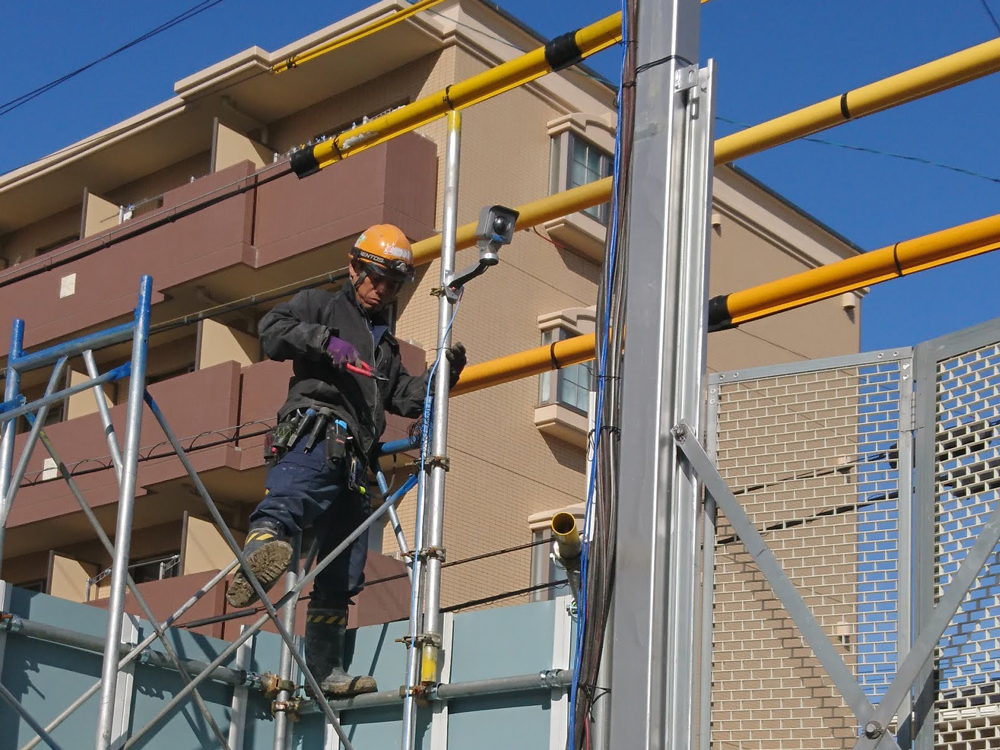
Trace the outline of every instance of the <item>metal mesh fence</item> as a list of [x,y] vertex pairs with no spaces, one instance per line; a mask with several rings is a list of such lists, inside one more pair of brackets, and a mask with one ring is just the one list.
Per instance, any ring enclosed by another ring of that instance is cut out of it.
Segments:
[[[1000,442],[996,431],[1000,418],[1000,346],[994,344],[939,361],[936,368],[936,388],[934,476],[936,564],[935,569],[935,601],[939,600],[996,506],[1000,484]],[[984,748],[1000,746],[1000,565],[997,548],[993,552],[942,637],[937,650],[937,691],[935,705],[935,748]]]
[[[909,607],[899,589],[899,497],[900,405],[910,394],[902,385],[909,372],[909,358],[876,355],[839,366],[812,364],[813,369],[769,375],[723,374],[713,377],[711,398],[718,399],[714,446],[719,470],[871,702],[878,703],[896,670],[900,615]],[[712,746],[722,748],[853,748],[858,722],[725,518],[720,514],[716,535],[713,639]]]

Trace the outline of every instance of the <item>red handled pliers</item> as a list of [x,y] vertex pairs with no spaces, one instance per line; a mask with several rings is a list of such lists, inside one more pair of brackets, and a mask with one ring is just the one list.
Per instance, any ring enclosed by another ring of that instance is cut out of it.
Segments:
[[359,364],[353,364],[349,363],[345,364],[345,369],[352,373],[367,377],[374,377],[374,371],[371,365],[363,361],[359,361]]

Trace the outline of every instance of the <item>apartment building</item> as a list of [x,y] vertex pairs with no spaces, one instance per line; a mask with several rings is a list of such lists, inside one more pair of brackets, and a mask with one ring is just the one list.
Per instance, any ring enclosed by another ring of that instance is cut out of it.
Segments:
[[[438,120],[303,179],[280,173],[289,150],[425,96],[542,44],[543,39],[493,5],[479,0],[454,0],[276,76],[270,66],[407,5],[387,0],[274,52],[254,47],[179,81],[167,101],[0,179],[0,351],[7,351],[11,319],[25,319],[27,347],[46,345],[124,320],[135,304],[140,274],[154,277],[154,301],[148,380],[238,539],[263,491],[263,434],[284,397],[290,364],[261,361],[256,325],[273,301],[186,324],[185,316],[345,268],[348,249],[359,232],[374,222],[394,222],[416,241],[441,230],[445,124]],[[497,604],[525,600],[519,592],[552,576],[546,556],[528,549],[556,510],[580,507],[585,489],[588,363],[457,397],[451,401],[444,547],[450,562],[510,550],[444,569],[443,606],[451,607],[496,597]],[[463,112],[459,223],[474,221],[483,205],[497,203],[514,206],[609,175],[614,144],[615,87],[581,66],[542,78]],[[454,337],[466,344],[473,364],[594,329],[594,308],[609,209],[602,205],[518,233],[496,267],[469,284],[454,325]],[[724,293],[853,255],[858,248],[737,168],[722,167],[715,176],[710,294]],[[144,421],[132,550],[133,576],[155,589],[166,612],[231,559],[177,460],[167,455],[159,429]],[[52,463],[37,449],[8,521],[3,576],[14,583],[78,601],[99,601],[106,592],[108,560]],[[861,298],[854,293],[710,337],[708,363],[713,372],[858,351]],[[49,416],[48,431],[106,530],[114,529],[117,488],[92,394],[80,393]],[[438,264],[423,267],[395,308],[395,329],[411,372],[423,368],[436,337]],[[358,608],[399,615],[406,582],[397,580],[366,589]],[[369,562],[369,578],[392,577],[402,569],[391,530],[384,529]],[[117,424],[123,424],[126,385],[104,392]],[[129,352],[116,347],[96,354],[102,368],[126,361]],[[192,612],[192,618],[224,611],[222,591]],[[398,508],[409,538],[413,539],[413,497]],[[42,373],[22,384],[29,397],[46,388]],[[86,378],[83,361],[70,362],[69,383]],[[388,437],[402,436],[409,421],[393,419]],[[384,468],[400,481],[406,457]]]

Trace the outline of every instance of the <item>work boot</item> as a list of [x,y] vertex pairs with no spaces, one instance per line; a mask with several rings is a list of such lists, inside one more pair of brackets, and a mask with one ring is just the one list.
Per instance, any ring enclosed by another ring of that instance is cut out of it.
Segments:
[[[259,520],[252,522],[243,550],[249,566],[265,592],[272,588],[289,566],[293,552],[292,546],[288,541],[282,525],[273,521]],[[258,600],[256,593],[239,566],[225,598],[231,607],[241,609],[249,606]]]
[[377,691],[377,684],[373,677],[366,675],[354,677],[344,670],[347,621],[347,608],[316,607],[310,606],[308,610],[305,634],[305,655],[306,663],[326,697],[333,699],[343,699],[358,695]]

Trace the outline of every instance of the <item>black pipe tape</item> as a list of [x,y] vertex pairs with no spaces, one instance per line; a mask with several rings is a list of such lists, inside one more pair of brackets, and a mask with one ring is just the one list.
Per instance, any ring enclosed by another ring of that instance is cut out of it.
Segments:
[[728,299],[729,295],[721,295],[710,299],[708,305],[708,325],[711,327],[720,324],[731,323],[731,315],[728,309]]
[[848,92],[845,92],[842,96],[840,100],[840,107],[842,115],[846,121],[852,118],[847,102]]
[[290,165],[292,169],[299,178],[303,178],[311,175],[319,171],[320,167],[313,153],[313,147],[308,147],[292,153],[290,160]]
[[575,37],[577,32],[573,31],[561,35],[549,41],[545,47],[545,59],[553,71],[558,71],[580,62],[583,58],[582,52],[576,42]]

